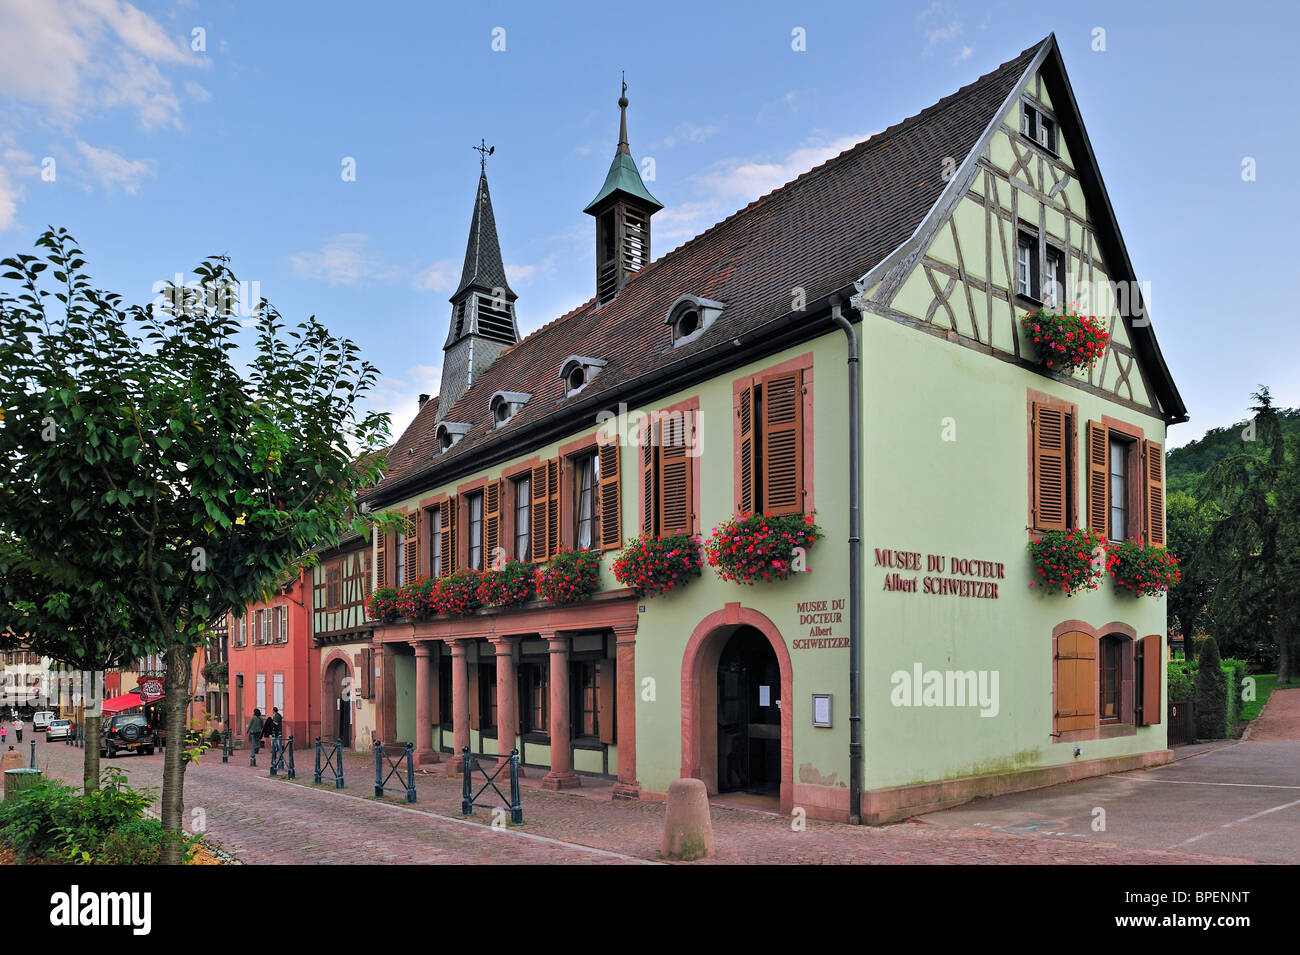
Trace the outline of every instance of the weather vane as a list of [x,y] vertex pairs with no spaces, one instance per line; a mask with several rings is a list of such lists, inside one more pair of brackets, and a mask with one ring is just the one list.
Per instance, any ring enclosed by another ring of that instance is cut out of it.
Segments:
[[480,152],[481,166],[481,172],[485,173],[486,158],[494,153],[495,147],[491,147],[487,146],[485,139],[481,139],[480,145],[470,147],[473,149]]

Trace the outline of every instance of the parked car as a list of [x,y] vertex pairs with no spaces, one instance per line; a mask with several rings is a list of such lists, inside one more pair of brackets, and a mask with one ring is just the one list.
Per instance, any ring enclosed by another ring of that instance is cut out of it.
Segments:
[[158,739],[144,714],[135,714],[120,714],[105,719],[101,727],[101,738],[100,745],[101,755],[111,759],[122,751],[134,751],[149,755],[153,752]]
[[47,733],[47,740],[64,739],[72,738],[74,731],[73,722],[68,719],[55,719],[50,721]]
[[51,711],[38,711],[33,714],[33,731],[47,731],[51,722],[55,718],[55,714]]

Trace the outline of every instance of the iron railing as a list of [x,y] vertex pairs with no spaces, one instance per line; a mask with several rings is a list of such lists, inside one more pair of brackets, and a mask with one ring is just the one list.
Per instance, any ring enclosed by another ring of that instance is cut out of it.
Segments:
[[[471,753],[468,747],[462,747],[463,765],[462,815],[471,815],[475,807],[496,808],[480,801],[489,788],[494,791],[504,808],[510,812],[510,823],[518,825],[523,823],[519,783],[519,749],[513,749],[509,761],[501,760],[490,775],[479,765],[477,756]],[[496,784],[496,778],[509,765],[510,797],[503,794]],[[485,781],[475,794],[473,788],[472,778],[475,769]]]
[[341,739],[337,739],[329,745],[329,754],[325,754],[325,746],[318,735],[315,739],[316,756],[313,780],[315,784],[321,784],[324,772],[329,769],[334,775],[335,788],[340,789],[344,788],[343,756]]
[[296,779],[294,756],[294,738],[292,734],[287,737],[287,743],[282,741],[282,737],[275,735],[271,737],[271,753],[270,776],[277,776],[280,771],[284,771],[287,779]]
[[[407,803],[416,803],[413,763],[413,744],[409,742],[402,744],[384,744],[377,740],[374,744],[375,764],[375,797],[384,797],[384,788],[389,779],[396,776],[398,784],[404,788]],[[405,762],[405,772],[401,769]],[[385,773],[385,763],[388,769]]]

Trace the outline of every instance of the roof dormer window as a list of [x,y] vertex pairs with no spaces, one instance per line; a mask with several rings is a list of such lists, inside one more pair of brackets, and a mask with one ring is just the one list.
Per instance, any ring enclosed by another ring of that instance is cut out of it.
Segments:
[[470,429],[471,425],[467,423],[459,423],[443,422],[438,425],[436,432],[436,437],[441,451],[446,451],[456,444]]
[[1022,135],[1044,148],[1054,155],[1058,153],[1057,142],[1057,126],[1054,119],[1035,106],[1023,100],[1020,130]]
[[490,400],[490,410],[495,428],[499,428],[506,424],[521,407],[531,398],[531,394],[524,393],[497,391]]
[[678,299],[669,310],[665,323],[671,327],[674,348],[693,341],[705,332],[724,308],[723,303],[688,295]]
[[566,398],[581,391],[596,376],[607,363],[603,360],[574,355],[568,358],[564,363],[561,369],[560,376],[564,383]]

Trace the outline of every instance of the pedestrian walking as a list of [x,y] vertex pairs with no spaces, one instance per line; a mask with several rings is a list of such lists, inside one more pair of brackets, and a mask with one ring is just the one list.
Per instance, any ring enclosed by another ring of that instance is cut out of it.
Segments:
[[21,744],[23,737],[23,731],[24,725],[21,719],[16,718],[13,722],[13,726],[15,733],[17,742]]
[[7,741],[8,723],[0,723],[0,745],[3,745]]
[[264,721],[262,733],[262,738],[268,747],[271,745],[269,741],[274,734],[276,726],[273,717],[269,716]]
[[264,723],[260,709],[255,709],[249,723],[247,730],[248,734],[251,738],[250,744],[254,749],[255,753],[260,747],[260,741],[263,733]]
[[277,707],[273,707],[273,712],[271,718],[271,722],[273,725],[273,735],[278,737],[283,735],[282,733],[283,717]]

